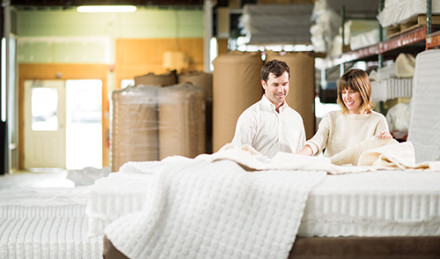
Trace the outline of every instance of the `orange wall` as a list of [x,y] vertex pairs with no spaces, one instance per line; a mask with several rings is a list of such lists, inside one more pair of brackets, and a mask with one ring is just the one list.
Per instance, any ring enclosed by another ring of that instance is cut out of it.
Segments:
[[136,76],[151,73],[159,74],[169,72],[162,67],[163,63],[163,54],[167,51],[181,51],[190,59],[190,66],[188,71],[203,71],[204,43],[203,38],[156,39],[116,39],[116,52],[114,72],[115,84],[115,89],[120,89],[121,79],[132,79]]

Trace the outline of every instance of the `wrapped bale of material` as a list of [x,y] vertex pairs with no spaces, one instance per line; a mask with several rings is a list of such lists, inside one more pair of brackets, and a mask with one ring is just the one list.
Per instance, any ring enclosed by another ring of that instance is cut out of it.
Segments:
[[158,160],[158,137],[157,92],[159,88],[155,86],[141,86],[137,87],[132,87],[112,92],[113,110],[112,135],[112,171],[117,172],[122,165],[129,161],[147,161]]
[[191,72],[178,75],[178,83],[181,84],[186,82],[190,82],[194,85],[202,87],[205,95],[206,111],[206,153],[212,153],[212,86],[213,84],[212,73],[202,72]]
[[192,158],[200,154],[205,153],[205,143],[206,139],[205,130],[205,102],[203,88],[188,83],[165,87],[159,89],[159,141],[160,159],[173,155],[179,155]]
[[232,141],[235,131],[236,122],[241,113],[250,106],[261,99],[262,94],[261,79],[261,70],[263,63],[260,52],[244,52],[235,51],[219,56],[213,61],[214,68],[213,79],[213,152],[218,151],[223,145]]
[[163,74],[159,74],[149,73],[145,75],[137,76],[134,78],[135,84],[135,86],[144,85],[164,86],[168,86],[177,84],[177,75],[175,70],[171,71],[171,72]]
[[275,59],[286,62],[290,69],[290,75],[289,92],[286,100],[289,106],[299,112],[303,119],[307,139],[309,139],[315,134],[315,116],[314,109],[315,87],[315,66],[314,62],[315,58],[311,55],[301,52],[287,52],[282,55],[279,52],[267,51],[266,62]]

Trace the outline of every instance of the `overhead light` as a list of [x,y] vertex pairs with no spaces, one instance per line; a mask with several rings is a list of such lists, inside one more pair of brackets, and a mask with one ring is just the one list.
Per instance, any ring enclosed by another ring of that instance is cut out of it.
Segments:
[[127,5],[98,5],[94,6],[90,5],[86,5],[82,6],[78,6],[77,9],[78,12],[135,12],[137,8],[135,7],[137,6]]

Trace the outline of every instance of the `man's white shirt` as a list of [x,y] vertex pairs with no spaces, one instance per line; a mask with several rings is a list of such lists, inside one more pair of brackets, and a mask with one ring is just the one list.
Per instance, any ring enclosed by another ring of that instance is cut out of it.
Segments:
[[305,141],[305,132],[302,118],[299,113],[289,107],[286,101],[279,109],[279,114],[276,110],[276,107],[263,95],[262,99],[245,110],[240,116],[237,122],[235,134],[232,143],[239,146],[245,144],[249,144],[262,154],[271,158],[278,152],[289,152],[293,153],[297,152],[303,148]]

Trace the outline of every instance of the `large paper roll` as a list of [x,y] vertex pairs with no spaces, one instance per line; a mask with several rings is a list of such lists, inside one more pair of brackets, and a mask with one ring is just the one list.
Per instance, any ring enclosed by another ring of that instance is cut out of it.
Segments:
[[213,81],[213,152],[218,151],[223,145],[232,141],[235,131],[236,122],[241,113],[247,108],[261,99],[262,94],[261,77],[261,68],[263,64],[260,52],[242,52],[235,51],[219,56],[213,61],[214,66]]
[[112,153],[112,171],[117,172],[122,165],[129,161],[143,161],[158,160],[158,131],[157,108],[157,92],[159,88],[155,86],[141,86],[137,87],[132,87],[112,92],[113,110],[112,135],[111,147]]
[[168,86],[177,84],[177,78],[176,71],[171,71],[171,72],[163,74],[158,74],[150,73],[145,75],[137,76],[134,78],[135,84],[135,86],[144,85],[164,86]]
[[200,154],[205,153],[205,143],[206,139],[205,130],[205,102],[203,88],[187,83],[173,86],[164,87],[159,90],[159,127],[160,159],[173,155],[179,155],[192,158]]
[[181,84],[186,82],[190,82],[194,85],[202,87],[205,93],[206,109],[206,153],[212,153],[212,86],[213,84],[212,73],[202,72],[191,72],[178,75],[178,83]]
[[301,114],[303,119],[307,139],[309,139],[315,134],[315,114],[314,109],[315,87],[315,64],[314,62],[315,58],[311,55],[301,52],[287,52],[282,55],[278,52],[268,51],[266,53],[266,62],[275,59],[286,62],[290,69],[290,73],[289,92],[286,98],[287,104]]

